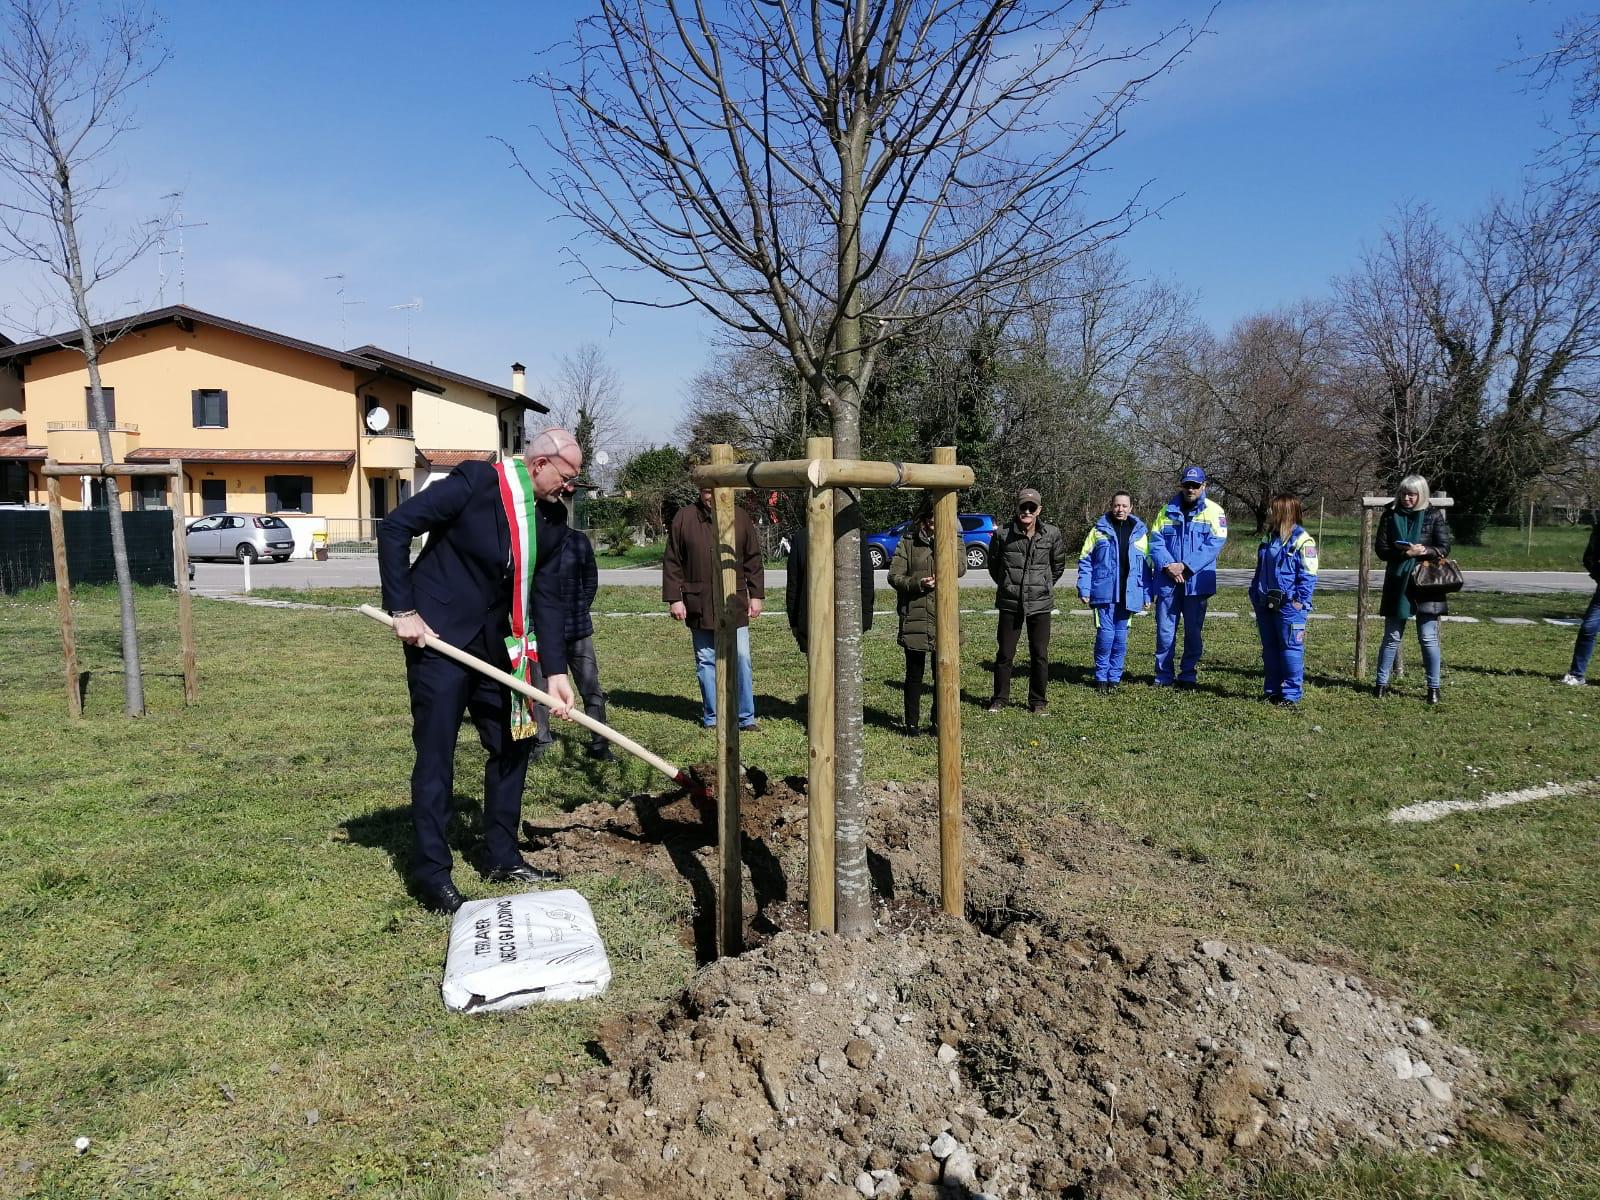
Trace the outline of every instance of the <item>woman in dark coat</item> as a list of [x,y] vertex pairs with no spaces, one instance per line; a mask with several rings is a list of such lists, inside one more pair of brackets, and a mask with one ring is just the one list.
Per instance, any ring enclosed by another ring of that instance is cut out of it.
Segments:
[[1414,616],[1428,687],[1427,702],[1431,705],[1439,703],[1442,659],[1439,633],[1441,616],[1448,612],[1445,593],[1415,588],[1413,578],[1418,563],[1426,558],[1448,558],[1454,540],[1442,510],[1430,507],[1430,491],[1426,478],[1412,474],[1401,480],[1395,502],[1385,509],[1379,521],[1374,541],[1374,553],[1386,564],[1380,612],[1386,620],[1377,667],[1376,694],[1380,697],[1387,695],[1389,679],[1404,635],[1406,622]]
[[[915,736],[920,731],[920,705],[923,681],[929,656],[935,651],[936,623],[935,599],[934,518],[932,504],[925,504],[897,545],[889,570],[888,580],[896,595],[899,622],[898,641],[904,651],[906,668],[904,695],[904,733]],[[965,555],[958,546],[956,558],[958,576],[966,572]],[[933,725],[937,725],[937,700],[933,706]],[[937,665],[935,660],[934,680],[937,685]]]

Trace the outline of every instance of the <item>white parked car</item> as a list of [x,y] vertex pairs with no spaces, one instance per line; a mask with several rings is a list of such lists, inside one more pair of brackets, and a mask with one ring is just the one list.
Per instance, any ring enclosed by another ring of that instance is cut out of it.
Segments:
[[275,562],[287,562],[294,550],[293,534],[285,522],[276,516],[223,512],[199,518],[189,524],[186,536],[186,550],[190,559],[213,558],[232,558],[242,562],[271,558]]

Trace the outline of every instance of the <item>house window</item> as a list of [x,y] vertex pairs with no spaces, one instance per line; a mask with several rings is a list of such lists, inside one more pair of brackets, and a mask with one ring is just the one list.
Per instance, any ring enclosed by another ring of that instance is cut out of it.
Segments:
[[401,403],[396,403],[395,433],[411,433],[410,410],[408,405]]
[[167,478],[160,476],[138,476],[135,480],[134,507],[139,510],[164,509],[169,507],[167,496]]
[[412,494],[412,485],[410,480],[402,478],[397,481],[397,504],[402,504],[408,500]]
[[[102,390],[105,408],[107,428],[116,427],[115,388],[102,386]],[[85,386],[85,409],[89,428],[95,428],[92,388]]]
[[201,479],[200,485],[202,512],[207,515],[222,513],[227,508],[226,481],[222,479]]
[[223,389],[199,389],[192,392],[193,424],[194,428],[228,428],[228,393]]
[[29,476],[25,466],[18,462],[0,462],[0,503],[15,504],[24,504],[28,502],[29,490]]
[[519,452],[523,449],[524,441],[524,424],[520,414],[513,424],[513,432],[512,451]]
[[108,505],[108,495],[105,481],[101,479],[85,479],[88,489],[88,507],[95,510],[106,509]]
[[508,426],[506,421],[500,419],[499,423],[500,447],[503,450],[509,448],[510,442]]
[[265,478],[266,512],[291,512],[312,513],[312,477],[300,475],[270,475]]

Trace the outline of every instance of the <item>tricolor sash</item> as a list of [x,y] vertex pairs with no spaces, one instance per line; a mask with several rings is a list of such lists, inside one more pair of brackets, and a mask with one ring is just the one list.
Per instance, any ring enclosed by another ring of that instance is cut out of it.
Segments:
[[[510,611],[512,634],[506,641],[511,674],[533,685],[534,664],[538,661],[537,644],[531,622],[531,601],[537,552],[535,525],[535,493],[529,472],[521,457],[496,465],[500,495],[510,536],[512,579],[512,601]],[[511,730],[514,740],[530,737],[536,733],[534,703],[520,692],[511,694]]]

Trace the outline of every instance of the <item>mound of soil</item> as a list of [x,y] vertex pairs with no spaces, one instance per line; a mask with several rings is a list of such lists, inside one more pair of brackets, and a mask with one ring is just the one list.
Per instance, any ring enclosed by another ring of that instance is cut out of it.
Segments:
[[[528,1112],[511,1123],[496,1162],[502,1189],[511,1196],[635,1197],[1136,1196],[1164,1190],[1195,1170],[1232,1170],[1288,1159],[1316,1162],[1354,1146],[1421,1150],[1448,1144],[1481,1079],[1471,1052],[1440,1040],[1427,1020],[1348,970],[1294,961],[1269,949],[1160,929],[1112,930],[1088,918],[1122,882],[1161,877],[1159,856],[1092,822],[1065,818],[1030,823],[1041,851],[1008,836],[1001,856],[969,827],[966,858],[974,921],[954,921],[931,910],[938,882],[933,795],[924,790],[884,789],[871,798],[875,880],[887,901],[875,936],[861,941],[790,931],[805,915],[784,881],[803,880],[803,795],[758,780],[740,822],[766,877],[746,895],[747,926],[765,945],[706,967],[667,1010],[637,1014],[603,1033],[605,1065],[578,1081],[574,1100],[558,1113]],[[597,806],[529,828],[535,861],[573,871],[629,847],[638,864],[709,878],[712,839],[686,798],[639,798],[625,807]]]

